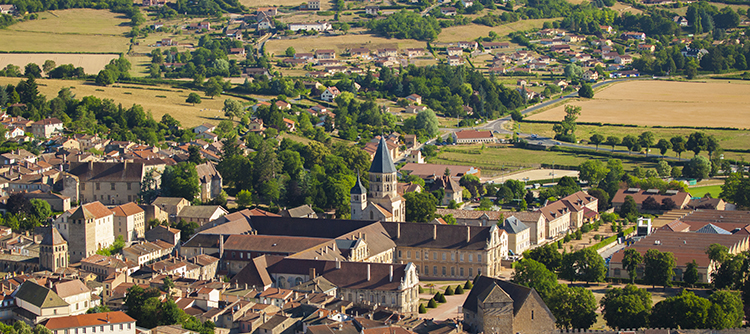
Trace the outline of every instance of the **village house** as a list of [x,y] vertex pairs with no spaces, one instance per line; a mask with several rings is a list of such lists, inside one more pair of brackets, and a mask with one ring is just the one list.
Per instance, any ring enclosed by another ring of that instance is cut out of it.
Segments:
[[449,47],[446,49],[448,56],[459,56],[463,54],[463,49],[459,47]]
[[336,58],[336,54],[334,50],[326,49],[325,50],[321,49],[322,50],[316,50],[315,53],[315,57],[320,60],[323,59],[334,59]]
[[350,50],[350,56],[365,59],[371,59],[370,52],[370,50],[366,48],[355,48]]
[[136,320],[121,311],[111,312],[86,314],[57,317],[46,320],[41,324],[54,334],[77,333],[85,333],[88,327],[92,332],[98,328],[100,334],[136,334]]
[[615,57],[614,60],[616,64],[625,65],[630,64],[633,62],[633,58],[631,56],[627,55],[619,55]]
[[599,79],[599,75],[597,71],[588,70],[583,74],[582,79],[585,81],[591,82],[595,81]]
[[456,8],[452,7],[440,7],[440,11],[442,15],[449,16],[455,16],[457,12]]
[[333,102],[336,97],[340,94],[340,91],[334,86],[333,86],[326,88],[326,89],[321,95],[321,100],[329,102]]
[[56,118],[48,118],[32,123],[31,127],[31,131],[34,136],[38,138],[47,138],[51,137],[53,133],[60,132],[64,131],[64,126],[63,122]]
[[455,143],[459,144],[480,143],[494,143],[495,139],[491,131],[487,130],[461,130],[453,133],[453,138]]
[[130,243],[138,239],[142,239],[145,235],[145,211],[136,204],[131,202],[112,208],[115,220],[113,229],[114,231],[115,237],[122,236],[126,243]]
[[320,32],[325,31],[332,30],[331,24],[327,22],[304,22],[302,23],[290,23],[288,26],[289,30],[294,31],[302,30],[309,31],[316,31]]
[[448,65],[451,66],[458,66],[463,65],[463,61],[461,57],[457,56],[449,56],[447,57]]
[[370,15],[377,16],[380,9],[379,10],[379,6],[366,6],[365,9],[365,13],[366,15]]
[[652,53],[655,51],[655,46],[651,44],[639,44],[636,48],[640,51],[646,51]]
[[377,51],[377,55],[379,58],[396,57],[398,54],[398,49],[396,48],[384,48],[382,49],[378,49]]
[[405,51],[405,55],[410,58],[419,57],[426,55],[425,54],[425,50],[422,48],[407,48]]

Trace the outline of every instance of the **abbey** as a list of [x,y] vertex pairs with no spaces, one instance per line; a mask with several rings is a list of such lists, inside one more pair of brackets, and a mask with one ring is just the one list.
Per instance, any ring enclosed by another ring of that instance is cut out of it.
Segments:
[[382,137],[369,170],[369,192],[365,189],[358,175],[356,185],[350,190],[351,200],[351,218],[355,220],[378,220],[390,222],[401,222],[405,221],[405,211],[404,200],[397,192],[397,172],[393,160],[388,152],[387,143]]

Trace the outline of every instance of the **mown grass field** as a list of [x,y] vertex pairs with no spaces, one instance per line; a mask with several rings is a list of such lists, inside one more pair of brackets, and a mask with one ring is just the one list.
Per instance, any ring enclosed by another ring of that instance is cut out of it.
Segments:
[[[291,46],[298,52],[304,53],[311,52],[317,49],[333,49],[340,53],[347,49],[365,47],[371,50],[375,50],[381,48],[426,48],[426,43],[421,41],[406,39],[390,39],[376,36],[364,33],[355,35],[350,33],[350,34],[338,36],[319,36],[303,37],[292,39],[272,39],[265,43],[266,52],[278,56],[284,55],[285,50]],[[355,32],[364,32],[364,30],[352,30]]]
[[127,52],[129,40],[123,34],[131,29],[127,24],[128,20],[121,14],[117,14],[106,10],[82,9],[70,9],[40,13],[39,19],[18,23],[3,30],[0,51],[65,52]]
[[[480,145],[456,145],[441,150],[437,157],[429,159],[429,163],[461,165],[471,165],[482,169],[482,175],[488,177],[500,173],[503,169],[517,169],[521,167],[535,167],[541,164],[550,164],[576,166],[587,160],[595,159],[606,162],[609,158],[587,154],[578,154],[563,152],[529,150],[511,147],[486,147],[483,151]],[[654,168],[656,163],[644,162],[637,162],[632,160],[622,159],[626,170],[632,169],[637,165],[646,168]]]
[[83,67],[86,74],[96,74],[108,64],[113,59],[118,58],[118,55],[112,54],[21,54],[10,53],[6,54],[0,54],[0,68],[3,68],[9,64],[13,64],[22,68],[29,63],[37,63],[41,69],[46,60],[53,60],[57,65],[70,64],[76,67]]
[[502,37],[506,37],[510,32],[529,30],[535,28],[541,28],[544,22],[548,21],[552,22],[556,19],[534,19],[532,20],[523,20],[501,25],[494,27],[490,27],[485,25],[471,24],[464,26],[455,26],[442,29],[436,40],[437,43],[453,42],[474,40],[478,37],[484,37],[488,36],[489,32],[493,31]]
[[720,185],[715,185],[711,186],[697,187],[688,188],[688,192],[694,197],[703,197],[706,193],[710,194],[712,198],[718,198],[722,190]]
[[[221,110],[226,97],[206,98],[202,92],[196,92],[202,97],[202,103],[194,106],[185,102],[188,94],[194,91],[175,89],[167,86],[161,87],[156,87],[127,84],[121,85],[124,87],[102,87],[80,81],[66,80],[36,79],[40,94],[46,95],[48,99],[54,98],[63,87],[72,87],[72,91],[79,100],[85,96],[95,96],[101,99],[111,99],[116,103],[122,103],[125,108],[138,103],[158,121],[164,114],[168,114],[180,121],[183,126],[190,127],[206,122],[218,124],[219,118],[225,118]],[[14,78],[0,77],[0,85],[12,84],[17,85],[20,79]],[[157,88],[166,90],[151,90],[147,88]]]
[[[583,109],[578,121],[624,124],[675,126],[696,126],[750,128],[750,110],[745,103],[750,92],[750,83],[737,81],[689,82],[681,82],[646,80],[640,80],[616,83],[597,92],[592,100],[572,101],[571,105],[579,106]],[[563,119],[565,106],[561,106],[530,116],[529,119],[557,121]]]

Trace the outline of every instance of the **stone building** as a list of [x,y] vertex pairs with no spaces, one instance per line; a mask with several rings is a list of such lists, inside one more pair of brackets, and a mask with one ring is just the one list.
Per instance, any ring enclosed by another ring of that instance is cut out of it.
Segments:
[[198,165],[196,167],[200,183],[200,198],[202,202],[207,202],[217,197],[221,194],[223,183],[222,177],[212,162],[207,162],[206,163]]
[[351,198],[351,218],[357,220],[364,220],[364,219],[394,222],[400,222],[405,220],[405,210],[404,199],[397,193],[398,187],[397,171],[389,152],[385,138],[381,138],[380,142],[371,165],[369,172],[369,184],[370,188],[367,192],[358,177],[357,182],[350,192]]
[[50,227],[44,228],[43,236],[39,251],[39,260],[41,269],[54,272],[59,268],[63,268],[68,266],[68,244],[55,227]]
[[508,234],[496,225],[484,227],[449,225],[381,222],[388,234],[396,245],[395,263],[404,263],[413,262],[417,267],[421,278],[434,279],[470,279],[480,274],[496,276],[501,268],[501,260],[507,257],[508,251]]
[[[143,163],[122,162],[118,163],[102,162],[71,162],[69,171],[72,175],[76,176],[78,180],[77,185],[79,189],[79,198],[75,198],[82,203],[89,202],[100,201],[109,205],[120,205],[137,200],[141,184],[145,174],[145,169]],[[70,183],[66,182],[64,187],[69,187],[76,182]]]
[[138,239],[144,238],[145,234],[145,211],[136,204],[131,202],[116,207],[112,209],[115,219],[115,223],[113,229],[115,237],[122,235],[126,243],[130,243]]
[[537,292],[533,289],[506,281],[485,276],[480,276],[474,281],[474,286],[464,302],[463,307],[465,330],[474,333],[507,333],[530,334],[548,334],[555,331],[555,318]]
[[109,247],[114,241],[113,224],[114,226],[114,213],[99,202],[97,201],[80,206],[68,219],[70,241],[69,245],[70,255],[70,261],[74,263],[95,254],[98,250]]

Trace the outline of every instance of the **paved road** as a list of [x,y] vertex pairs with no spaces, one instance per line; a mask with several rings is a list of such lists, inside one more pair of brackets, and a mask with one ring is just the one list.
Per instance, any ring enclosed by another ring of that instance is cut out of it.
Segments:
[[602,249],[599,250],[599,254],[605,259],[611,256],[615,253],[625,248],[627,243],[617,244],[615,242],[614,246],[608,248]]

